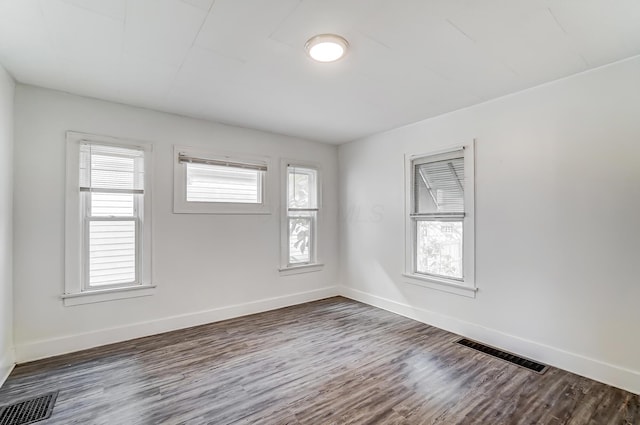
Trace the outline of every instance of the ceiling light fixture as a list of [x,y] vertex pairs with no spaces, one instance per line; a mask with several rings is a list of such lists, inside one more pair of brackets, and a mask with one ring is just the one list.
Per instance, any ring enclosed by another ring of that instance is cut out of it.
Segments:
[[313,37],[306,42],[305,49],[311,58],[319,62],[333,62],[343,57],[349,45],[346,39],[338,35],[332,34],[321,34]]

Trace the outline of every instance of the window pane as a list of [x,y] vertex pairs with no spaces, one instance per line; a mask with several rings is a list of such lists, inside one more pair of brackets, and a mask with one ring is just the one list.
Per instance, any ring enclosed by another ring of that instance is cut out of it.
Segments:
[[416,268],[418,273],[430,274],[462,279],[463,275],[463,224],[459,221],[417,221],[417,249]]
[[310,251],[311,247],[311,241],[312,223],[313,217],[309,216],[297,216],[293,217],[289,217],[289,264],[303,263],[307,263],[311,261],[311,255]]
[[223,166],[202,164],[196,164],[186,163],[187,182],[186,201],[191,202],[245,203],[262,203],[262,171]]
[[288,208],[317,208],[317,171],[313,169],[296,167],[288,167]]
[[98,189],[141,190],[144,186],[144,153],[139,150],[99,145],[83,145],[81,148],[80,185],[84,187],[90,187],[94,190]]
[[464,162],[463,158],[454,158],[452,159],[425,163],[415,165],[414,169],[415,193],[415,213],[423,213],[454,212],[464,213]]
[[97,217],[114,216],[133,216],[134,212],[134,194],[120,193],[90,193],[91,199],[91,216]]
[[89,287],[127,283],[134,283],[136,279],[136,251],[135,247],[136,237],[135,221],[89,221]]

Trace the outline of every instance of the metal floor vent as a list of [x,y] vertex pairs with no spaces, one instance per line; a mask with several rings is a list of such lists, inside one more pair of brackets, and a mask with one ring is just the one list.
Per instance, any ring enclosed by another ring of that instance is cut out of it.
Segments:
[[0,406],[0,425],[26,425],[41,421],[50,417],[59,391],[55,391],[47,394],[29,399],[16,402],[10,405]]
[[492,356],[509,362],[540,374],[544,373],[548,366],[495,348],[470,340],[463,338],[454,342],[456,343]]

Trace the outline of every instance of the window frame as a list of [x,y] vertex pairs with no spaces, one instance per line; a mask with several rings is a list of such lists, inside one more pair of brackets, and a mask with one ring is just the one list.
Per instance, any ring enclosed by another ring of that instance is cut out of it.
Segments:
[[[322,224],[322,174],[321,167],[316,163],[304,161],[288,159],[281,159],[281,184],[282,192],[280,210],[281,208],[281,233],[280,266],[279,271],[282,276],[293,274],[321,271],[324,265],[319,259],[319,248],[318,237]],[[311,220],[312,238],[310,245],[310,261],[302,263],[289,263],[290,238],[289,223],[290,219],[289,208],[289,184],[288,180],[289,174],[289,167],[297,167],[305,169],[310,169],[316,171],[316,186],[317,208],[315,212],[315,220]]]
[[[65,277],[64,292],[62,296],[63,304],[67,306],[143,296],[152,295],[155,289],[152,278],[152,173],[153,155],[152,144],[113,137],[68,131],[66,135],[65,252]],[[90,202],[80,189],[80,145],[90,143],[98,145],[138,149],[144,152],[144,192],[142,196],[142,208],[140,208],[140,197],[134,197],[135,214],[128,221],[132,218],[138,231],[136,242],[136,278],[134,283],[107,285],[98,288],[90,287],[88,281],[88,227],[91,221],[124,221],[122,217],[112,219],[108,217],[99,217],[95,220],[88,213]]]
[[[173,212],[181,214],[225,214],[236,215],[271,214],[269,198],[270,194],[271,169],[270,158],[265,156],[258,156],[225,152],[216,152],[200,148],[178,145],[174,145],[173,154],[174,187],[173,196]],[[180,154],[207,160],[265,166],[266,170],[261,177],[261,203],[202,202],[187,201],[187,164],[179,160]]]
[[[405,155],[405,266],[403,275],[408,283],[474,298],[477,291],[475,280],[475,140],[464,145],[455,145],[433,150],[425,153]],[[411,216],[415,209],[415,179],[414,167],[418,164],[435,161],[459,150],[463,150],[465,180],[464,181],[464,202],[465,206],[463,218],[437,218],[429,219]],[[417,227],[419,221],[447,221],[462,222],[463,230],[463,274],[462,278],[451,277],[417,272]]]

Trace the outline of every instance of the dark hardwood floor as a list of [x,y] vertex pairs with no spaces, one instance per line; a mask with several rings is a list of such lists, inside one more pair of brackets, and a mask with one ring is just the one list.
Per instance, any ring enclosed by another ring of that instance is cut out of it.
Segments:
[[216,424],[306,424],[313,425],[346,424],[633,424],[640,425],[640,397],[554,368],[540,375],[453,343],[455,335],[391,313],[343,298],[325,300],[74,353],[18,366],[0,390],[0,404],[54,390],[60,391],[52,417],[38,424]]

